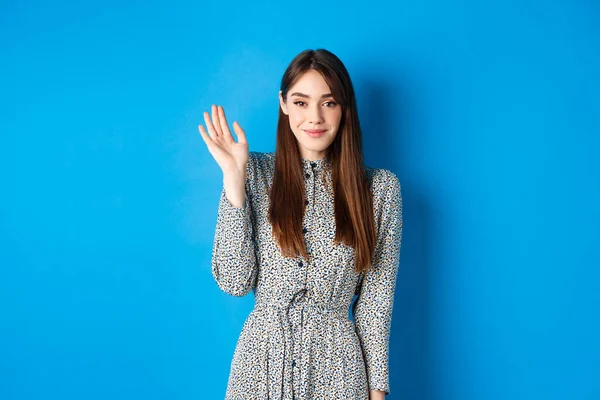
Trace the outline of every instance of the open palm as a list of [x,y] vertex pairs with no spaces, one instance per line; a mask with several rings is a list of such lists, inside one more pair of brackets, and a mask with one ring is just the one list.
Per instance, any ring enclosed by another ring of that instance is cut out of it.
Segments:
[[217,106],[213,104],[211,108],[212,116],[212,122],[208,112],[203,113],[206,126],[208,130],[208,135],[205,129],[201,124],[198,127],[199,131],[207,146],[209,151],[224,173],[234,173],[245,174],[249,153],[249,148],[244,131],[235,120],[233,124],[233,128],[238,138],[238,142],[235,141],[229,129],[224,110],[222,106]]

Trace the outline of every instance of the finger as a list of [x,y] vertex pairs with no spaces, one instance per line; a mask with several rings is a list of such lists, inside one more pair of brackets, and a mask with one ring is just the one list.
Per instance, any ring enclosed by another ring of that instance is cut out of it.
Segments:
[[219,135],[223,134],[222,133],[221,126],[218,113],[218,108],[217,106],[213,104],[211,108],[214,127],[218,134]]
[[233,127],[238,139],[238,143],[243,143],[247,144],[247,141],[246,136],[244,131],[236,120],[235,122],[234,120]]
[[207,133],[202,125],[200,125],[202,124],[198,125],[198,129],[204,141],[208,146],[212,141],[212,140]]
[[232,137],[231,133],[229,129],[224,110],[222,106],[219,106],[218,109],[219,117],[221,125],[221,130],[222,134],[226,137]]
[[204,112],[203,114],[205,122],[205,124],[210,135],[211,139],[215,140],[218,138],[218,134],[213,125],[211,121],[210,116],[208,112]]

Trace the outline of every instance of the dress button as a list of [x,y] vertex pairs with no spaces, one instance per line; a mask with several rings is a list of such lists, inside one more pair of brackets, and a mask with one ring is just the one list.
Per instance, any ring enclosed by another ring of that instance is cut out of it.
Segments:
[[303,233],[306,233],[307,231],[306,227],[305,229],[304,227],[302,230]]
[[310,174],[308,173],[306,173],[305,176],[306,178],[310,178]]

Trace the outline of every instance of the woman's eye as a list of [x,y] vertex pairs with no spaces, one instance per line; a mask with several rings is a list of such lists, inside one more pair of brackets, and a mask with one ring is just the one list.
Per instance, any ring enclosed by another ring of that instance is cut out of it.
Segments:
[[332,108],[336,106],[337,104],[338,103],[332,101],[330,102],[323,103],[327,105],[327,107],[328,107]]
[[297,101],[293,103],[296,105],[301,106],[305,104],[303,101]]

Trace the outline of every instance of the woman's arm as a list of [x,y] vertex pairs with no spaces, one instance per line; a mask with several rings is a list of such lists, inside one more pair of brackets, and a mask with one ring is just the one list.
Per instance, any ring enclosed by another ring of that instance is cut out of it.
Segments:
[[203,112],[206,128],[199,124],[198,129],[209,151],[223,172],[223,181],[224,185],[220,200],[212,256],[212,273],[217,283],[222,290],[232,295],[241,296],[246,294],[255,286],[257,273],[256,258],[254,250],[254,220],[250,201],[247,197],[250,192],[254,178],[254,163],[250,153],[245,133],[238,123],[234,122],[233,127],[238,139],[236,143],[229,128],[223,107],[211,105],[212,119],[208,112]]
[[400,183],[396,175],[387,169],[384,174],[376,189],[384,191],[376,203],[380,210],[378,236],[372,264],[365,274],[358,292],[358,297],[354,305],[354,317],[358,334],[364,353],[370,394],[372,399],[383,398],[389,391],[389,339],[396,280],[399,261],[402,232],[402,200]]

